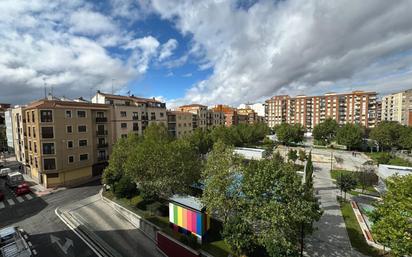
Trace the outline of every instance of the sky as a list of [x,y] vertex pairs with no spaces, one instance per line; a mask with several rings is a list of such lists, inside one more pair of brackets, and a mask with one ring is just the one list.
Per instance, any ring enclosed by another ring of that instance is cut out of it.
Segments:
[[357,90],[376,90],[380,95],[412,88],[412,1],[406,0],[393,1],[381,0],[260,0],[105,0],[101,1],[71,0],[1,0],[0,8],[0,102],[15,104],[24,104],[44,97],[44,88],[55,95],[76,98],[82,96],[88,100],[97,90],[105,92],[157,98],[167,102],[167,106],[171,108],[182,104],[197,103],[212,105],[221,103],[236,106],[242,103],[262,102],[274,95],[281,94],[297,95],[302,94],[310,95]]

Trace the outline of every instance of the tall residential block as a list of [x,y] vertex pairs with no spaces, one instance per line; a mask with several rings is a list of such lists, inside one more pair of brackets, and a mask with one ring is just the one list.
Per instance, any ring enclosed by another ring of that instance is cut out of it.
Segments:
[[269,127],[273,127],[282,123],[297,124],[301,124],[307,131],[311,131],[317,124],[321,123],[327,118],[334,118],[339,124],[354,123],[359,124],[368,128],[373,127],[377,124],[377,96],[376,92],[354,91],[350,93],[328,93],[322,96],[301,96],[291,97],[287,95],[275,96],[266,101],[265,117]]
[[12,130],[14,150],[17,161],[21,163],[24,171],[26,171],[25,167],[29,164],[26,160],[26,157],[28,153],[27,141],[26,126],[26,121],[25,117],[24,106],[16,106],[12,108]]
[[391,94],[382,97],[381,114],[381,121],[396,121],[403,125],[412,126],[412,89],[410,89],[405,91]]
[[225,124],[228,128],[229,127],[233,125],[237,125],[238,123],[238,116],[237,109],[229,106],[227,105],[216,105],[211,109],[217,112],[221,112],[224,113],[225,117]]
[[204,105],[198,104],[188,104],[190,105],[185,105],[178,107],[178,111],[185,112],[189,112],[196,115],[195,118],[193,129],[199,128],[203,130],[207,129],[208,123],[208,107]]
[[94,104],[86,102],[52,100],[44,99],[32,103],[23,109],[21,116],[16,115],[20,112],[15,111],[16,122],[25,122],[25,132],[27,149],[26,162],[26,170],[28,174],[46,187],[52,187],[60,185],[70,185],[84,182],[100,176],[107,163],[111,149],[112,143],[109,135],[112,133],[110,123],[112,116],[110,105],[102,104]]
[[169,111],[167,112],[168,124],[168,130],[171,135],[176,137],[179,138],[192,133],[193,131],[193,126],[194,118],[195,114],[189,112],[173,111]]
[[136,97],[133,95],[127,96],[108,94],[97,91],[96,95],[92,99],[92,103],[96,103],[109,105],[113,113],[113,118],[111,121],[112,131],[113,129],[112,139],[114,142],[121,137],[127,137],[128,133],[133,133],[141,135],[147,126],[152,123],[162,124],[167,128],[167,123],[166,104],[153,98],[144,98]]

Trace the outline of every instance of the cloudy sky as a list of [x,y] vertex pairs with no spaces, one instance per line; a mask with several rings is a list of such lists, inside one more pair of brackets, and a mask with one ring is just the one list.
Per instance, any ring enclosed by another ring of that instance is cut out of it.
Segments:
[[365,90],[374,90],[382,94],[412,87],[412,1],[364,0],[286,0],[282,1],[226,0],[115,0],[97,1],[75,0],[0,0],[0,102],[20,104],[43,97],[45,84],[57,96],[89,98],[96,90],[126,94],[129,90],[133,94],[148,97],[154,96],[167,100],[169,106],[195,102],[207,104],[225,103],[235,105],[245,102],[257,102],[277,94],[321,94],[331,91],[340,92],[358,89]]

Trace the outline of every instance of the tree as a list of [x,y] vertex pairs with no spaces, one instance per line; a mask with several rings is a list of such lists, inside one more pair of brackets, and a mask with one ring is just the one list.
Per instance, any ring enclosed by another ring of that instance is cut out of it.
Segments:
[[162,125],[150,124],[145,130],[143,137],[137,145],[129,153],[125,166],[127,174],[139,185],[139,188],[145,198],[167,198],[176,193],[186,193],[190,191],[189,188],[200,176],[200,160],[195,148],[186,140],[173,140],[169,135],[166,128]]
[[339,189],[344,192],[344,198],[346,201],[346,193],[356,188],[357,184],[357,180],[355,176],[351,173],[340,173],[336,180],[336,183]]
[[326,145],[330,143],[335,138],[337,131],[339,127],[337,121],[331,118],[327,118],[324,122],[321,123],[316,125],[313,129],[313,136],[315,140],[319,142],[323,145]]
[[401,131],[399,141],[399,146],[404,149],[411,150],[412,148],[412,128],[410,127],[403,127],[403,128]]
[[288,160],[293,162],[294,164],[298,158],[297,152],[296,150],[290,149],[288,153]]
[[366,188],[372,186],[377,183],[378,179],[377,175],[375,173],[376,168],[375,167],[372,162],[365,162],[361,167],[361,168],[359,172],[356,172],[358,178],[358,182],[362,189],[362,194]]
[[299,158],[299,160],[303,163],[307,158],[306,152],[304,150],[300,149],[299,150],[299,154],[298,152]]
[[302,126],[303,125],[297,124],[292,125],[285,123],[283,123],[276,128],[276,132],[277,140],[286,145],[289,145],[293,143],[298,143],[303,141],[304,135],[304,130]]
[[375,209],[371,214],[371,218],[373,222],[372,228],[372,232],[375,238],[378,242],[391,249],[391,254],[395,256],[412,256],[412,242],[411,238],[412,228],[412,175],[402,176],[403,177],[397,176],[391,177],[386,181],[387,191],[383,196],[383,201],[375,202]]
[[236,140],[236,138],[233,132],[235,130],[232,130],[229,128],[223,125],[219,126],[218,126],[212,129],[210,135],[213,142],[214,143],[218,142],[216,141],[221,141],[225,144],[228,145],[235,146],[238,140]]
[[398,122],[392,121],[382,121],[381,123],[371,130],[370,134],[370,138],[376,141],[382,150],[391,149],[392,149],[398,146],[400,137],[403,127]]
[[312,161],[312,156],[311,152],[310,152],[307,158],[305,180],[305,184],[310,186],[311,188],[313,185],[313,173],[314,169]]
[[361,146],[363,139],[363,134],[364,134],[362,129],[359,125],[348,123],[339,128],[336,135],[336,140],[339,144],[344,145],[350,150],[351,149],[356,148]]
[[256,239],[252,229],[254,227],[248,222],[243,219],[242,215],[233,216],[229,217],[223,228],[222,236],[236,256],[247,255],[251,254],[256,247]]
[[208,153],[211,149],[213,145],[213,142],[209,131],[203,131],[202,129],[198,128],[197,128],[190,134],[185,138],[190,142],[200,155],[204,155]]

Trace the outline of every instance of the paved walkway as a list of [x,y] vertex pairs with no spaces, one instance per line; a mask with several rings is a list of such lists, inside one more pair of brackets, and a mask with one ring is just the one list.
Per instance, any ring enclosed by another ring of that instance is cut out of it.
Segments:
[[327,164],[315,164],[314,181],[314,187],[320,200],[321,207],[324,212],[320,220],[314,225],[317,230],[310,236],[306,239],[306,256],[343,257],[360,257],[365,256],[352,249],[345,225],[336,196],[340,194],[336,187],[332,182],[329,169],[331,167]]
[[161,255],[157,250],[154,242],[147,237],[116,211],[101,199],[100,195],[96,195],[61,208],[60,211],[68,218],[78,223],[88,230],[94,241],[96,243],[110,251],[112,256],[133,257],[160,257]]

